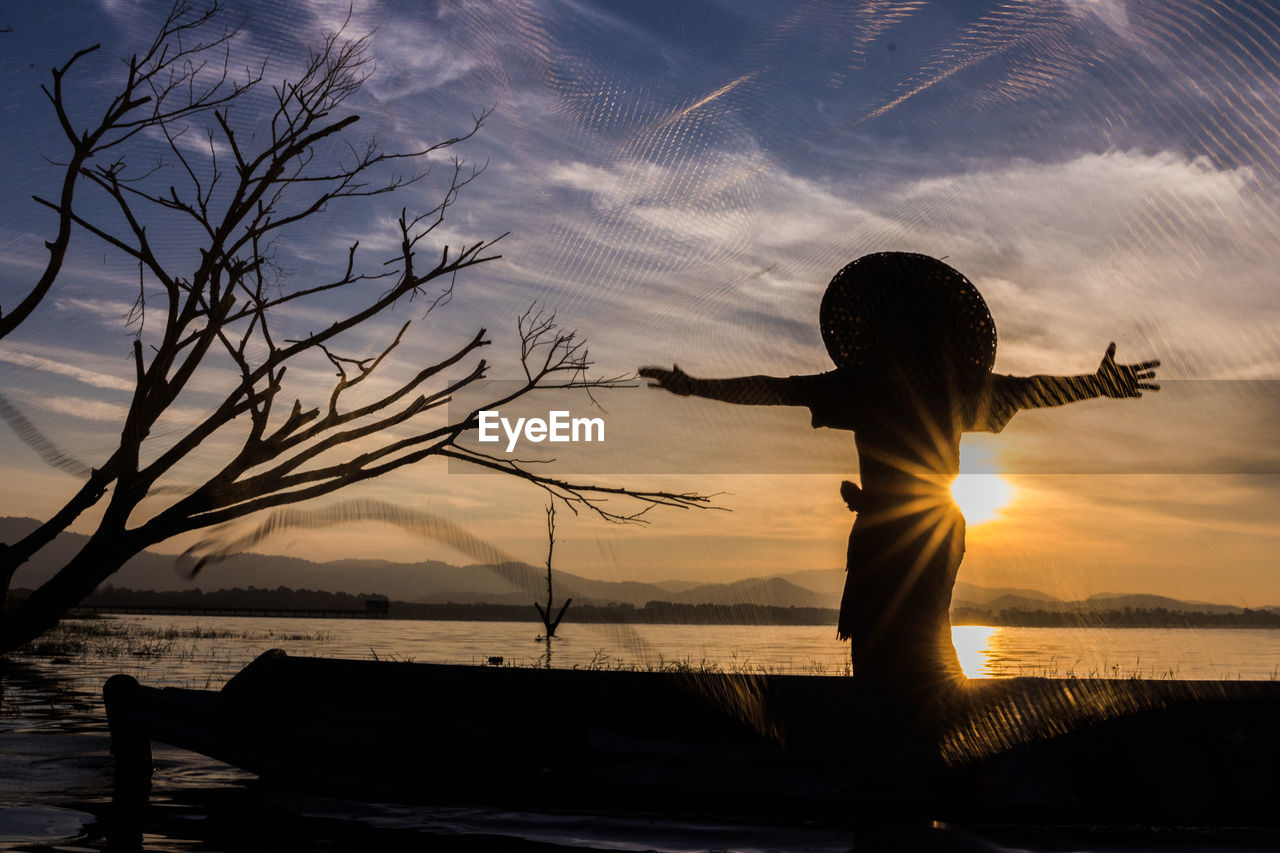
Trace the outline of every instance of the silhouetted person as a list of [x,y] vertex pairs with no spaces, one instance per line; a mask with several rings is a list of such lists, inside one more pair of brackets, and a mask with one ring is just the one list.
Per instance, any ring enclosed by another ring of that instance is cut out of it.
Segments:
[[894,707],[929,704],[964,679],[950,636],[949,611],[952,589],[964,549],[964,520],[949,491],[959,471],[959,441],[963,431],[1000,431],[1018,409],[1060,405],[1096,397],[1139,397],[1143,390],[1159,390],[1151,381],[1158,361],[1117,365],[1111,343],[1096,373],[1087,375],[1015,377],[992,374],[997,339],[993,320],[978,291],[963,275],[940,261],[920,254],[878,253],[858,259],[838,272],[826,291],[819,314],[823,338],[837,369],[826,373],[791,377],[754,376],[699,380],[678,369],[642,368],[639,374],[672,392],[741,404],[805,406],[812,411],[812,425],[854,431],[863,487],[842,488],[842,495],[858,513],[850,538],[846,580],[839,620],[839,634],[850,639],[855,678]]

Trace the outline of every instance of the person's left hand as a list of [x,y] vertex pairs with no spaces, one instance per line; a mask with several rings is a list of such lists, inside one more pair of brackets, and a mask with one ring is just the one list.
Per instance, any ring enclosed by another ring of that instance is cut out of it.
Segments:
[[1102,395],[1113,398],[1140,398],[1144,390],[1155,391],[1160,390],[1160,385],[1154,382],[1155,370],[1160,364],[1160,360],[1152,360],[1134,364],[1117,364],[1115,360],[1116,344],[1111,342],[1095,375]]

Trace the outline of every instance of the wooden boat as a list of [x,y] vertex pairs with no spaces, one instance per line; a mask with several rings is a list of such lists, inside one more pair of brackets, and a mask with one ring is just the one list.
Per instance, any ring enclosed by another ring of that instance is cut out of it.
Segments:
[[120,779],[144,788],[150,776],[150,741],[189,749],[253,772],[269,783],[379,798],[776,818],[859,820],[901,812],[960,822],[1276,826],[1280,821],[1280,683],[1023,679],[972,681],[949,706],[936,769],[927,780],[866,759],[875,698],[860,696],[856,678],[827,676],[530,669],[291,657],[275,649],[260,656],[219,691],[144,688],[128,675],[113,676],[104,691]]

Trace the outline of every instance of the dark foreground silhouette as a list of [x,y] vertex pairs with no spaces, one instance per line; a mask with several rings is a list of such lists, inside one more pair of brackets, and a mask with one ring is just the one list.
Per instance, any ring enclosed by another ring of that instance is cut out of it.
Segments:
[[996,347],[995,324],[977,288],[949,265],[925,255],[889,252],[865,256],[844,267],[830,283],[821,305],[820,328],[836,369],[822,374],[785,377],[759,375],[720,379],[696,379],[678,368],[642,367],[640,374],[673,393],[747,405],[798,406],[811,410],[813,426],[854,431],[861,473],[861,491],[842,487],[842,496],[860,511],[849,538],[846,582],[839,621],[840,636],[850,639],[855,676],[885,713],[871,745],[885,751],[884,762],[902,768],[931,760],[936,751],[938,707],[964,679],[951,639],[949,616],[952,589],[964,550],[965,522],[949,491],[959,471],[959,442],[964,431],[999,432],[1020,409],[1057,406],[1098,397],[1132,398],[1159,387],[1151,382],[1159,361],[1117,365],[1114,343],[1109,346],[1096,373],[1086,375],[1013,377],[993,373]]
[[937,772],[910,789],[892,783],[884,767],[866,759],[864,731],[883,716],[856,678],[832,676],[534,669],[305,658],[266,652],[219,691],[147,688],[125,674],[112,677],[105,690],[122,803],[142,801],[151,784],[151,741],[192,749],[257,773],[268,785],[364,798],[651,814],[722,815],[755,819],[835,820],[870,827],[921,817],[961,824],[1209,826],[1280,826],[1273,795],[1280,780],[1280,741],[1274,734],[1280,712],[1280,683],[1061,679],[975,680],[947,710]]

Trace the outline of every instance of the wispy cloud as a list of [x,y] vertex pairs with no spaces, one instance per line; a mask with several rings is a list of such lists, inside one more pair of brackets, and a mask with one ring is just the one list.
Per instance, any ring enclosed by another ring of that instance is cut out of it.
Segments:
[[40,408],[55,414],[95,421],[103,421],[115,424],[122,423],[128,411],[128,405],[89,398],[66,396],[41,396],[34,401]]
[[[31,368],[70,378],[85,384],[102,389],[122,391],[133,391],[133,382],[106,373],[79,366],[71,362],[79,359],[57,360],[35,355],[21,350],[7,344],[0,344],[0,360],[13,365]],[[92,356],[82,359],[86,361],[92,361]]]
[[54,307],[63,311],[76,311],[88,313],[103,322],[111,325],[116,328],[123,328],[125,322],[133,313],[136,307],[136,303],[130,303],[119,300],[115,300],[96,298],[60,297],[54,299]]

